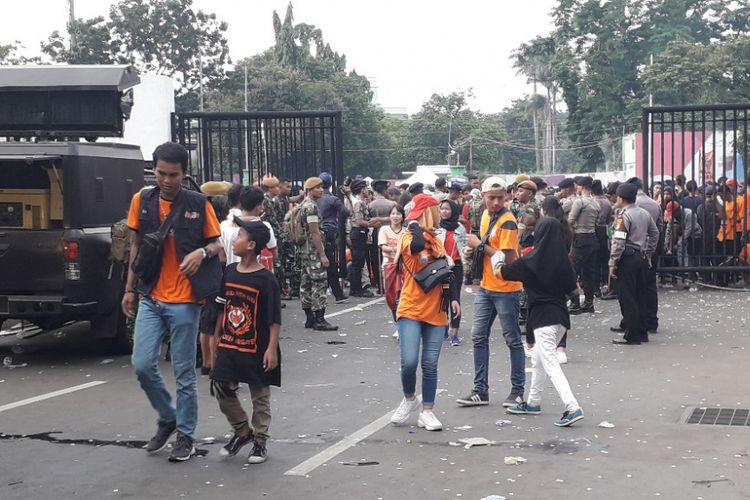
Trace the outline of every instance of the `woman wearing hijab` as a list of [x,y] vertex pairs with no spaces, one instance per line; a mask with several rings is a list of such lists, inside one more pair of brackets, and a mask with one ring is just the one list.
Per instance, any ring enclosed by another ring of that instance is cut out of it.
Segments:
[[[446,257],[445,248],[435,233],[440,218],[437,199],[425,194],[418,194],[412,199],[413,207],[407,217],[407,232],[399,239],[396,259],[400,258],[405,269],[403,286],[396,315],[400,340],[401,368],[401,379],[404,398],[390,419],[393,424],[403,424],[419,406],[419,401],[416,397],[416,369],[421,357],[422,379],[422,408],[417,421],[418,426],[430,431],[442,430],[442,425],[433,412],[437,386],[438,361],[444,335],[448,325],[448,314],[443,305],[444,293],[450,294],[450,308],[455,316],[460,316],[460,306],[455,295],[455,288],[436,286],[426,294],[413,277],[434,260]],[[420,357],[420,343],[423,349]]]
[[534,251],[505,266],[500,252],[493,257],[493,267],[496,274],[507,280],[522,282],[528,295],[529,315],[527,321],[527,331],[533,331],[536,341],[536,345],[532,357],[532,378],[528,400],[507,409],[508,414],[541,414],[541,397],[546,377],[550,378],[565,406],[565,411],[561,419],[555,422],[556,426],[566,427],[584,418],[583,412],[573,394],[561,367],[556,353],[557,339],[570,328],[570,319],[566,304],[566,295],[576,287],[576,277],[567,254],[562,225],[556,218],[542,217],[535,227],[534,236]]
[[[445,248],[446,255],[454,261],[453,273],[454,277],[451,286],[455,288],[454,295],[460,299],[460,290],[463,282],[464,274],[461,258],[466,242],[466,229],[459,221],[461,214],[461,209],[455,201],[447,199],[441,202],[439,206],[440,216],[440,226],[437,230],[436,234]],[[460,346],[461,340],[458,335],[461,317],[451,314],[450,325],[445,339],[450,338],[451,346]]]

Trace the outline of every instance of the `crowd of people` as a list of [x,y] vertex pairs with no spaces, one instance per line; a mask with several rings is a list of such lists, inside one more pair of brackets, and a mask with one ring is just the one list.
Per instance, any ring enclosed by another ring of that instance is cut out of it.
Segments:
[[[210,376],[212,393],[235,432],[221,453],[230,456],[252,443],[248,463],[264,462],[270,422],[270,386],[280,384],[281,353],[278,340],[285,301],[300,299],[307,329],[332,332],[338,328],[325,318],[329,292],[334,303],[344,303],[351,297],[387,296],[400,346],[403,399],[390,420],[403,425],[419,409],[418,426],[432,431],[443,429],[434,411],[441,346],[461,344],[462,286],[471,285],[474,297],[471,329],[475,374],[472,390],[456,401],[459,406],[489,405],[489,335],[496,318],[510,355],[510,392],[503,405],[510,414],[540,414],[543,383],[549,377],[566,407],[556,426],[570,426],[584,417],[563,372],[571,314],[593,314],[598,300],[618,299],[623,320],[610,329],[624,334],[614,343],[639,346],[658,330],[657,267],[685,266],[685,277],[727,284],[733,275],[711,268],[747,259],[746,231],[748,196],[733,179],[700,185],[679,177],[672,183],[655,183],[647,194],[639,177],[606,186],[588,176],[565,179],[551,187],[541,178],[519,175],[510,186],[500,176],[439,178],[432,187],[418,183],[395,186],[384,180],[347,179],[337,190],[328,172],[306,179],[300,189],[293,189],[291,180],[268,175],[251,187],[211,181],[202,186],[203,195],[181,188],[187,168],[187,152],[178,144],[166,143],[153,152],[156,185],[133,196],[127,224],[134,232],[123,311],[135,320],[133,363],[143,390],[159,416],[157,432],[145,448],[152,454],[164,448],[172,434],[178,433],[170,460],[185,461],[195,454],[193,439],[197,417],[196,376],[196,338],[199,329],[203,374]],[[177,383],[176,404],[167,390],[158,367],[159,348],[167,335],[171,343],[171,360]],[[250,419],[236,396],[240,382],[250,385],[253,409]],[[157,271],[149,275],[142,262],[148,258],[150,245],[156,247]],[[526,391],[526,356],[532,361],[530,390]],[[416,394],[417,368],[422,366],[421,403]]]

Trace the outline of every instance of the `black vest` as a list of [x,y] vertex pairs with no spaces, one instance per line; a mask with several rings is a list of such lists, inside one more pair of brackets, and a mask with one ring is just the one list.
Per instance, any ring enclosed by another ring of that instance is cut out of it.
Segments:
[[[170,234],[174,234],[177,252],[178,262],[182,261],[187,254],[205,246],[208,242],[203,235],[203,231],[206,215],[205,204],[207,199],[205,195],[182,188],[173,203],[171,210],[174,214],[172,222],[173,229]],[[157,186],[151,189],[145,189],[141,191],[139,214],[139,233],[144,234],[158,231],[161,225],[159,200],[160,192]],[[197,293],[199,289],[204,289],[208,278],[205,273],[207,261],[204,261],[198,272],[189,278],[197,299],[203,298]],[[139,280],[137,289],[144,294],[149,294],[157,282],[145,283]]]

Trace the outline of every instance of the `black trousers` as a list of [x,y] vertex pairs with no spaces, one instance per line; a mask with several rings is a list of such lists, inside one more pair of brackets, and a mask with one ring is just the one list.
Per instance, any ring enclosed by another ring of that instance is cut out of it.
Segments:
[[571,258],[576,274],[580,276],[581,282],[585,297],[587,301],[593,300],[595,290],[597,289],[598,280],[598,263],[597,256],[599,248],[599,242],[595,234],[576,234],[574,240],[571,254]]
[[597,255],[598,282],[599,286],[606,284],[608,284],[609,278],[609,268],[608,264],[610,255],[609,242],[605,232],[604,236],[598,233],[597,238],[599,245]]
[[646,263],[640,253],[627,250],[618,262],[616,284],[618,299],[623,317],[623,325],[626,331],[625,340],[639,341],[648,338],[646,294],[642,292],[646,285]]
[[381,293],[383,293],[380,276],[381,275],[380,254],[380,249],[377,240],[377,232],[373,232],[373,242],[367,245],[369,268],[370,266],[371,285]]
[[324,231],[324,245],[325,253],[329,261],[329,266],[327,269],[327,277],[328,285],[336,299],[341,299],[344,295],[340,285],[339,274],[339,265],[337,239],[337,230]]
[[657,256],[652,256],[651,261],[651,267],[646,266],[645,273],[645,287],[644,289],[646,313],[646,325],[648,330],[657,330],[659,325],[658,314],[658,301],[657,278],[656,267],[658,260]]
[[362,292],[362,271],[366,264],[368,252],[367,241],[367,232],[357,227],[352,227],[351,234],[352,249],[351,250],[352,256],[351,265],[349,273],[349,280],[351,293],[356,294]]

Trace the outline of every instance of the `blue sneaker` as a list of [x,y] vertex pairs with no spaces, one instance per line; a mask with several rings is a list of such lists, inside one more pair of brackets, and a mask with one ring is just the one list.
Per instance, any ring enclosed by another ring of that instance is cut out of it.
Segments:
[[514,414],[523,415],[523,414],[536,415],[541,414],[541,405],[533,406],[535,405],[530,405],[526,402],[522,402],[511,407],[506,408],[506,412],[510,414]]
[[461,340],[458,335],[452,335],[450,338],[450,342],[451,346],[460,346],[461,344]]
[[567,411],[563,414],[562,418],[554,423],[557,427],[565,427],[570,426],[574,423],[584,418],[584,414],[580,408],[572,412]]

